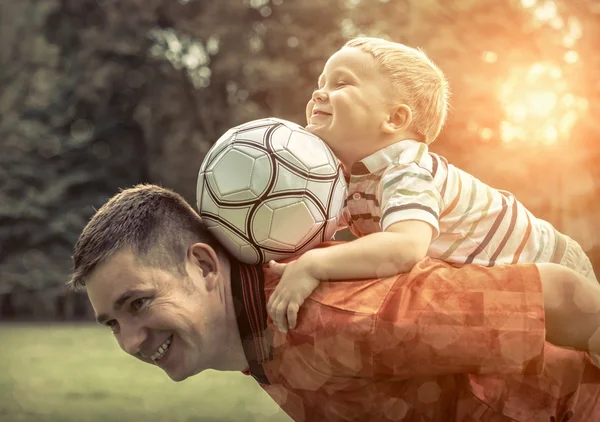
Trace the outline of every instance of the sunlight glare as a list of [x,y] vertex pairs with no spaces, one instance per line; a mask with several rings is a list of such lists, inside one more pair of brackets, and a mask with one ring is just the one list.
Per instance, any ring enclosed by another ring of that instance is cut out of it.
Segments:
[[537,0],[521,0],[521,4],[523,8],[531,8],[535,6],[537,2]]
[[[506,82],[499,87],[499,97],[505,116],[504,120],[500,125],[500,139],[506,143],[518,141],[551,145],[557,144],[564,140],[568,140],[571,130],[588,106],[585,99],[577,97],[569,91],[568,81],[564,79],[560,67],[549,63],[533,63],[529,67],[521,68],[514,68],[512,73]],[[479,134],[484,137],[483,131]]]
[[579,59],[579,55],[576,51],[570,50],[564,54],[564,59],[566,63],[570,63],[571,64],[576,63]]
[[534,14],[538,21],[543,22],[551,21],[558,17],[557,12],[557,6],[555,2],[550,0],[546,0],[543,4],[539,6],[535,9]]
[[489,63],[493,63],[497,62],[498,58],[498,54],[492,51],[487,51],[483,53],[483,59],[484,61]]

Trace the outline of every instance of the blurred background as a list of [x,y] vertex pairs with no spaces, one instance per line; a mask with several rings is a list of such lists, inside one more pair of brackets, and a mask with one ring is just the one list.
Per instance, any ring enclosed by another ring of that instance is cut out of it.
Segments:
[[361,34],[383,37],[423,49],[446,72],[453,90],[449,123],[431,149],[494,187],[511,191],[534,213],[581,243],[598,271],[600,267],[599,157],[600,57],[596,43],[600,36],[600,0],[231,0],[0,0],[0,340],[0,421],[166,420],[175,421],[240,420],[288,420],[250,380],[238,374],[207,373],[179,385],[119,352],[108,331],[90,324],[91,312],[84,294],[67,293],[64,286],[70,270],[70,254],[81,230],[96,209],[121,188],[147,181],[174,189],[194,205],[196,174],[206,151],[230,126],[271,115],[304,124],[304,108],[326,59],[349,38]]

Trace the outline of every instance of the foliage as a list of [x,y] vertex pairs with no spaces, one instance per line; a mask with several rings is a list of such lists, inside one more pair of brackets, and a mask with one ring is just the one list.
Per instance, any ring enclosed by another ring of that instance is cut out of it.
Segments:
[[[362,34],[381,36],[423,48],[446,72],[453,88],[452,110],[448,124],[432,149],[494,186],[513,191],[535,214],[548,219],[561,230],[594,248],[597,235],[596,140],[600,127],[594,117],[599,109],[595,41],[600,30],[596,1],[584,0],[556,2],[564,27],[531,19],[534,8],[525,9],[520,1],[470,0],[341,0],[326,2],[291,0],[26,0],[4,3],[0,66],[0,293],[43,290],[57,295],[69,274],[71,250],[83,225],[97,208],[119,189],[144,181],[174,188],[194,204],[197,169],[210,145],[230,126],[256,118],[274,116],[304,123],[304,106],[327,57],[350,36]],[[498,133],[508,111],[499,99],[499,90],[512,73],[535,62],[558,63],[574,94],[587,99],[587,112],[573,129],[571,138],[552,146],[530,143],[503,144]],[[583,36],[577,40],[578,63],[565,64],[565,30],[576,17],[581,23]]]

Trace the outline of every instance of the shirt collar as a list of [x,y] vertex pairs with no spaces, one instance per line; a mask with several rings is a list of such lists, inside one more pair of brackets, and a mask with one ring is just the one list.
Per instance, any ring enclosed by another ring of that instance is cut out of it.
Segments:
[[381,171],[388,167],[392,163],[397,160],[400,154],[404,151],[415,146],[419,146],[423,143],[415,140],[402,140],[377,151],[353,165],[351,169],[351,175],[363,175],[371,173],[376,173]]
[[264,275],[261,265],[250,266],[240,263],[234,258],[230,258],[231,274],[231,288],[236,319],[245,356],[249,366],[248,371],[257,381],[263,384],[270,384],[262,364],[272,360],[271,342],[268,334],[267,325],[266,299],[264,289]]

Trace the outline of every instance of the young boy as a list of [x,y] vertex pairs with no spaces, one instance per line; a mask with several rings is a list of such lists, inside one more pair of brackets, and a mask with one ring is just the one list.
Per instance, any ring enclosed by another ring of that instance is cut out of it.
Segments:
[[496,190],[450,164],[442,157],[428,151],[427,145],[437,137],[447,117],[449,86],[442,71],[421,51],[396,43],[374,38],[358,38],[348,42],[329,58],[319,79],[318,86],[307,105],[307,130],[323,139],[341,161],[349,181],[347,204],[344,211],[344,224],[359,239],[333,247],[312,250],[290,264],[270,263],[271,269],[284,275],[268,304],[269,314],[282,332],[295,327],[298,308],[322,280],[335,280],[384,277],[411,270],[415,263],[427,256],[458,265],[473,263],[488,266],[504,264],[549,262],[558,263],[573,269],[591,281],[597,282],[591,264],[580,246],[573,240],[557,231],[547,222],[536,218],[508,192]]

